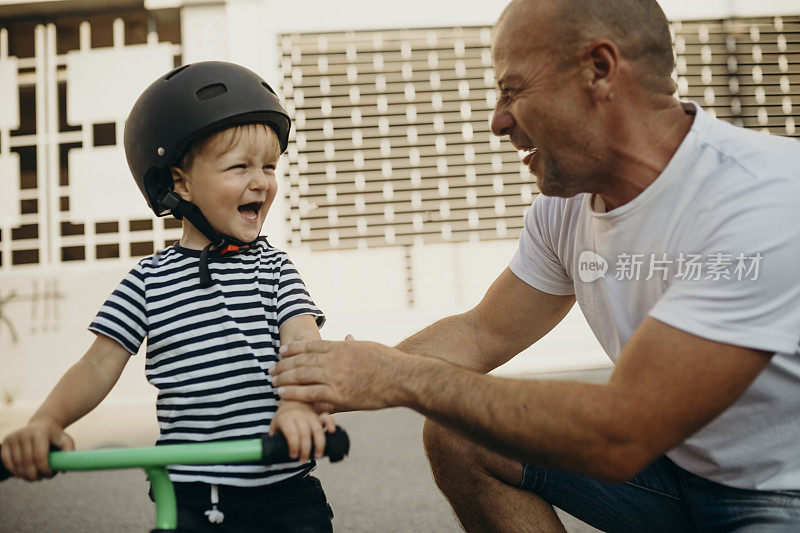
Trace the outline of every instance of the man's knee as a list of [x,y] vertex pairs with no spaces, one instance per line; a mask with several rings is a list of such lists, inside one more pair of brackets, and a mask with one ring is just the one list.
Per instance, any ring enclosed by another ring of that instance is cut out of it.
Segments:
[[447,469],[447,464],[458,460],[451,451],[453,444],[453,439],[456,435],[438,424],[430,420],[426,419],[423,428],[423,444],[431,469],[433,475],[437,485],[441,485],[440,475],[443,469]]
[[523,467],[519,462],[500,455],[477,444],[458,433],[430,420],[426,420],[423,429],[423,443],[435,480],[441,486],[442,481],[451,480],[457,480],[462,484],[467,477],[477,482],[477,478],[493,478],[518,487],[522,480]]
[[469,448],[476,446],[457,433],[433,421],[426,419],[423,429],[423,442],[427,457],[433,468],[436,468],[443,464],[454,463],[466,466],[465,462],[469,462],[475,459],[475,454],[469,452]]
[[423,442],[426,453],[436,485],[441,489],[451,501],[454,497],[458,502],[458,494],[473,487],[480,476],[481,469],[476,463],[476,455],[468,450],[476,446],[457,433],[430,420],[426,420],[423,429]]

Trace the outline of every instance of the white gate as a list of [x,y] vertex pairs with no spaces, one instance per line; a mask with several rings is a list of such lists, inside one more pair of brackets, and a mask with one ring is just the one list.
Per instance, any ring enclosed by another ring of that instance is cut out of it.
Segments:
[[0,263],[2,271],[24,268],[28,265],[56,265],[73,262],[88,263],[146,255],[180,235],[176,221],[154,218],[143,202],[128,171],[121,145],[124,121],[136,97],[148,83],[180,62],[180,24],[178,10],[151,13],[141,9],[122,12],[102,12],[79,16],[52,17],[49,21],[9,20],[0,30],[0,115]]

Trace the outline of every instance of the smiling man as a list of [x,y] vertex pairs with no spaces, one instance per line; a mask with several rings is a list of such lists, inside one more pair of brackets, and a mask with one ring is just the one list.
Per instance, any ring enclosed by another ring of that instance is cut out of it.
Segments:
[[[794,531],[800,528],[800,352],[800,208],[800,147],[795,141],[753,133],[715,120],[696,105],[674,99],[673,58],[667,21],[655,0],[517,0],[506,8],[495,27],[492,50],[500,93],[491,130],[528,154],[522,160],[536,176],[541,193],[527,214],[516,255],[473,310],[437,322],[393,348],[367,342],[302,342],[282,347],[284,358],[272,372],[283,398],[332,404],[338,410],[407,406],[427,416],[424,437],[434,476],[465,528],[472,531],[563,531],[552,504],[605,531]],[[513,380],[484,375],[538,340],[563,318],[576,301],[616,368],[607,384]]]

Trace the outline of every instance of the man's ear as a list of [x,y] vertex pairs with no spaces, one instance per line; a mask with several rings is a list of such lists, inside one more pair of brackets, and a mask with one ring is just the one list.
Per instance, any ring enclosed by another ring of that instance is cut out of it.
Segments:
[[170,170],[173,181],[173,190],[184,200],[191,203],[191,194],[188,185],[187,177],[184,171],[177,167],[170,167]]
[[614,43],[607,40],[595,40],[586,48],[582,59],[587,71],[588,88],[592,94],[594,100],[600,102],[609,100],[613,98],[619,74],[620,51]]

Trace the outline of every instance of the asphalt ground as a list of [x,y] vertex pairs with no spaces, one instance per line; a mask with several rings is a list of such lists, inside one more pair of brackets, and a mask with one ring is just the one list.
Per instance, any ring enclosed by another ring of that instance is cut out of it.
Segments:
[[[421,443],[423,417],[407,409],[392,409],[378,412],[344,413],[335,415],[337,422],[348,431],[351,439],[351,453],[343,462],[331,464],[324,459],[314,474],[321,480],[335,514],[334,531],[360,533],[421,531],[426,532],[456,532],[461,530],[446,501],[434,484]],[[52,479],[34,483],[13,479],[0,484],[0,533],[66,533],[110,531],[119,532],[146,532],[154,527],[154,508],[147,495],[147,483],[141,470],[110,471],[62,473]],[[607,380],[609,369],[537,376],[544,378],[563,378],[598,382]],[[596,531],[564,513],[560,513],[569,533],[584,533]]]

